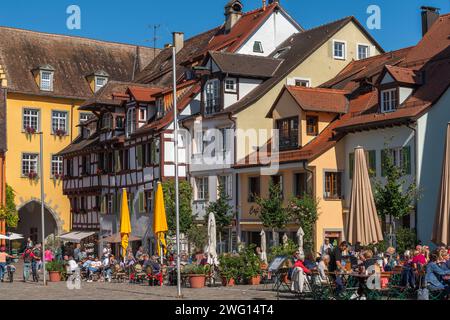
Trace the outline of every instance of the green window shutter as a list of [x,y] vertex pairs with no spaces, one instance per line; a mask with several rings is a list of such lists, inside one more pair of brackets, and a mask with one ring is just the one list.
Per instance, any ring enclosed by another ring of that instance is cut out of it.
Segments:
[[105,214],[107,210],[106,207],[107,209],[107,196],[102,196],[101,203],[101,210],[100,208],[101,213]]
[[349,178],[352,179],[353,179],[354,169],[354,155],[355,155],[354,153],[350,153],[349,156]]
[[369,160],[368,158],[369,166],[369,173],[370,177],[375,177],[376,175],[376,151],[374,150],[372,150],[368,152]]
[[120,172],[122,167],[121,162],[120,152],[119,151],[115,151],[115,172]]
[[145,212],[145,203],[144,205],[145,197],[144,192],[139,192],[139,212],[141,213]]
[[402,149],[402,169],[404,170],[405,174],[411,174],[411,147],[409,146],[407,146]]
[[137,167],[142,167],[143,165],[143,152],[142,145],[139,145],[136,147]]
[[387,152],[389,152],[385,149],[381,150],[381,176],[384,177],[385,177],[385,166],[387,159]]

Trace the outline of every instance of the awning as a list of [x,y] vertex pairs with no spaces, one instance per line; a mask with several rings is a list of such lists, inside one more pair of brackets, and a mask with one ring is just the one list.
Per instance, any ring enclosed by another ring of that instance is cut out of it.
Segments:
[[95,232],[70,232],[57,237],[64,241],[75,243],[79,243],[84,239],[89,237],[95,234]]
[[[121,234],[119,233],[117,233],[102,239],[100,240],[107,243],[111,243],[113,244],[117,243],[121,243]],[[132,235],[130,235],[128,241],[131,242],[141,241],[142,239],[142,238]]]

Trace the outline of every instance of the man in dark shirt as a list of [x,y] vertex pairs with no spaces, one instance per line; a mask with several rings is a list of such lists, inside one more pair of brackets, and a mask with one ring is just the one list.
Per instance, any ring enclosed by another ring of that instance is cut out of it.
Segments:
[[[338,247],[334,248],[330,255],[329,273],[330,272],[338,272],[345,271],[345,269],[341,262],[343,257],[343,252],[345,252],[346,251],[348,247],[348,243],[344,240]],[[343,288],[343,284],[342,277],[336,273],[335,277],[336,285],[337,294],[338,293],[342,292]]]

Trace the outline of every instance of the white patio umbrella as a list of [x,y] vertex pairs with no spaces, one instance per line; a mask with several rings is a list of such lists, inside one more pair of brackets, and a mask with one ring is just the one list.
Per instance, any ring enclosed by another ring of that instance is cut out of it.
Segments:
[[219,264],[217,252],[216,247],[217,247],[216,230],[216,224],[215,217],[213,213],[210,213],[208,221],[208,240],[207,257],[207,262],[208,264],[218,266]]
[[10,240],[11,241],[24,239],[24,236],[20,234],[14,233],[9,233],[8,236],[8,240]]
[[302,253],[304,253],[304,249],[303,246],[304,240],[303,240],[305,233],[301,226],[296,233],[298,240],[299,252]]
[[261,238],[261,254],[260,258],[263,262],[267,264],[268,263],[267,256],[267,249],[266,238],[266,234],[264,230],[262,230],[260,234]]
[[9,237],[5,235],[1,234],[0,235],[0,240],[9,240]]

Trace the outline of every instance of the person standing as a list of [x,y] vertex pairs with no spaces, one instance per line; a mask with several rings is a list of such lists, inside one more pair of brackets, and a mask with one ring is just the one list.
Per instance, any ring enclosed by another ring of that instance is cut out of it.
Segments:
[[344,289],[343,280],[340,274],[338,273],[341,273],[346,272],[345,267],[342,263],[343,256],[345,255],[345,252],[348,248],[348,244],[345,240],[339,246],[333,249],[330,255],[329,272],[335,273],[336,290],[338,294],[339,293]]
[[31,269],[32,271],[32,261],[34,256],[32,250],[32,248],[29,248],[27,247],[22,255],[24,263],[23,270],[23,281],[26,282],[28,281],[30,274]]
[[12,256],[7,253],[6,254],[6,249],[5,247],[1,247],[0,250],[0,281],[3,282],[4,275],[6,271],[6,266],[7,258],[13,258],[13,256]]
[[33,280],[34,282],[38,282],[39,280],[38,272],[39,266],[41,262],[41,254],[42,256],[41,248],[40,244],[38,244],[33,248],[32,253],[32,260],[31,264]]
[[329,238],[325,238],[323,243],[320,249],[320,256],[329,255],[333,249],[333,245],[330,243],[330,239]]
[[73,257],[76,262],[80,261],[80,257],[81,249],[81,244],[77,243],[75,248],[74,251]]

